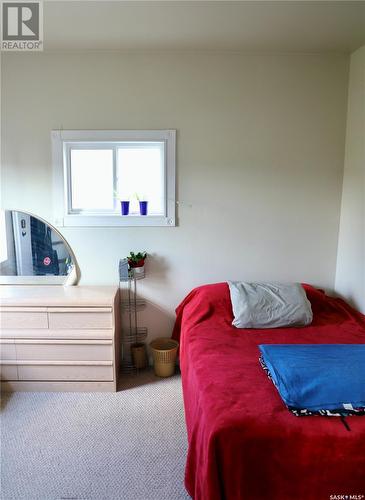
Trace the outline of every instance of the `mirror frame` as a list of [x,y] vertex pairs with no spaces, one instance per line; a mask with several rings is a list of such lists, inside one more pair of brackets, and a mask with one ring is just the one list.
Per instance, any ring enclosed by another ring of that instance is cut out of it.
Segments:
[[[37,286],[41,285],[50,286],[74,286],[78,284],[81,274],[75,255],[70,245],[65,238],[60,232],[59,230],[46,220],[35,214],[24,210],[12,209],[4,209],[4,211],[19,212],[36,218],[51,228],[62,240],[74,263],[72,270],[69,275],[53,276],[54,282],[50,283],[46,281],[49,276],[10,276],[0,275],[0,285],[33,285]],[[57,282],[57,278],[59,278],[59,282]]]

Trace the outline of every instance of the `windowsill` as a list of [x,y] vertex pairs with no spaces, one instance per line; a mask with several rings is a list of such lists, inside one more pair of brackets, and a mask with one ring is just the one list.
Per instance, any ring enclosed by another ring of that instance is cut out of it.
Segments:
[[59,227],[134,227],[163,226],[172,227],[176,226],[175,218],[169,218],[165,216],[153,215],[142,216],[138,214],[130,214],[126,216],[117,214],[105,215],[80,215],[67,215],[62,219],[57,219],[54,224]]

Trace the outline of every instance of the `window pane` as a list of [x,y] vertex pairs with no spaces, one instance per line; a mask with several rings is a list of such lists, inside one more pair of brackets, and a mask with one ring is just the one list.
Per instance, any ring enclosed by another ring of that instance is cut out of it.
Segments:
[[117,159],[118,195],[121,200],[130,200],[130,213],[139,213],[139,205],[136,196],[142,201],[148,201],[148,215],[165,215],[165,198],[164,149],[164,142],[141,142],[139,143],[126,143],[122,146],[118,147],[117,154]]
[[70,166],[71,170],[71,205],[72,209],[76,209],[93,210],[97,209],[108,210],[113,210],[114,203],[113,192],[113,151],[106,149],[71,149],[71,162]]

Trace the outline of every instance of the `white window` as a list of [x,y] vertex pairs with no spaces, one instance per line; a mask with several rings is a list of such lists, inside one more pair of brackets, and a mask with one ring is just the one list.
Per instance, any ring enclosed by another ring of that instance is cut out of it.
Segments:
[[52,132],[52,141],[54,172],[55,224],[61,226],[175,226],[175,142],[176,130],[114,131],[72,131],[58,130]]

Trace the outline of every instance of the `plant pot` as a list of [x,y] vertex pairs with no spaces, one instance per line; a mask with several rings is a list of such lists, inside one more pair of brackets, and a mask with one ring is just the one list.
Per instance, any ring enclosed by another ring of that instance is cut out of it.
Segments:
[[146,216],[148,212],[148,201],[139,201],[140,211],[140,215]]
[[131,269],[132,268],[142,268],[144,265],[145,260],[143,259],[140,260],[136,262],[132,261],[128,259],[128,263]]
[[128,215],[129,215],[129,208],[130,202],[128,201],[121,201],[121,214],[125,216]]
[[147,362],[146,345],[143,343],[136,343],[131,345],[131,350],[134,367],[138,369],[142,369],[146,368],[147,364]]

